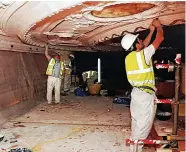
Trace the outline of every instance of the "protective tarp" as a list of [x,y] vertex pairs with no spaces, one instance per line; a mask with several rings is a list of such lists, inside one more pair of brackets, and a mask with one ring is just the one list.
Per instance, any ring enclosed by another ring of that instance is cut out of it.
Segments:
[[3,109],[16,104],[30,98],[32,98],[38,94],[44,91],[46,91],[46,81],[47,75],[46,77],[45,72],[47,65],[47,61],[44,55],[40,54],[19,53],[15,52],[0,51],[0,104],[0,109]]

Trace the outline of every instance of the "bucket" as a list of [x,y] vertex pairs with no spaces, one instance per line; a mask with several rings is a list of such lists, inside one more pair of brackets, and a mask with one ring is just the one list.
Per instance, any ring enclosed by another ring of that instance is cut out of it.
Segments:
[[88,90],[91,95],[96,95],[100,93],[101,88],[101,84],[92,84],[88,85]]

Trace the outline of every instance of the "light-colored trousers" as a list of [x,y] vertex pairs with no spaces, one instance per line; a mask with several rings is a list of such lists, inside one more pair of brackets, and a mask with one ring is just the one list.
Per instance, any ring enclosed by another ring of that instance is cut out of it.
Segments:
[[[152,94],[152,95],[143,91],[139,89],[134,87],[131,93],[131,102],[130,109],[132,122],[131,123],[131,139],[136,140],[142,139],[140,140],[142,140],[147,138],[151,130],[153,124],[157,106],[154,102],[154,100],[156,97],[155,93]],[[135,144],[134,145],[130,145],[130,152],[142,152],[143,145],[139,145]]]
[[48,103],[51,103],[52,101],[52,93],[54,87],[55,90],[55,103],[59,103],[60,101],[60,92],[61,82],[61,78],[57,78],[52,76],[48,76],[47,85],[47,99]]
[[71,75],[69,74],[65,74],[64,81],[64,91],[66,91],[70,89],[71,83]]

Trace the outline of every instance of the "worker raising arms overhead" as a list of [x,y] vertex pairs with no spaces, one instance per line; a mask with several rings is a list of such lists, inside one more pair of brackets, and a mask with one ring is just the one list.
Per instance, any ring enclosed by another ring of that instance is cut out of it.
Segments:
[[[156,106],[154,103],[154,99],[156,98],[155,91],[155,81],[152,61],[152,57],[155,52],[163,41],[164,39],[164,33],[160,22],[158,19],[154,19],[149,27],[150,31],[147,37],[143,41],[138,38],[139,35],[127,34],[122,38],[121,45],[125,50],[131,52],[126,56],[125,63],[127,78],[129,82],[133,87],[131,94],[131,103],[130,108],[132,122],[131,120],[131,139],[134,140],[146,139],[150,132],[154,119],[156,110]],[[130,145],[130,152],[142,152],[142,145]],[[152,44],[149,45],[153,34],[155,30],[155,27],[157,31],[155,39]]]
[[47,98],[48,104],[51,104],[52,102],[52,93],[54,87],[55,90],[55,102],[57,105],[60,101],[60,94],[61,82],[63,74],[63,63],[60,59],[60,56],[58,55],[53,56],[55,57],[51,57],[48,53],[48,45],[46,45],[45,51],[45,55],[49,62],[48,65],[46,72],[46,75],[48,75],[47,86]]

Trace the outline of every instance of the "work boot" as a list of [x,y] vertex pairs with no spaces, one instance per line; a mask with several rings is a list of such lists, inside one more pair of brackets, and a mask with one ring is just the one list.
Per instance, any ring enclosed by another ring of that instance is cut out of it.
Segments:
[[55,104],[59,104],[60,102],[61,101],[56,101]]
[[48,105],[54,105],[56,103],[54,102],[48,102]]
[[64,92],[60,94],[62,95],[60,96],[67,96],[68,94]]
[[52,104],[51,100],[50,103],[48,100],[47,104],[48,102],[48,105],[52,105]]
[[70,91],[70,90],[71,89],[67,89],[63,91],[66,93]]

